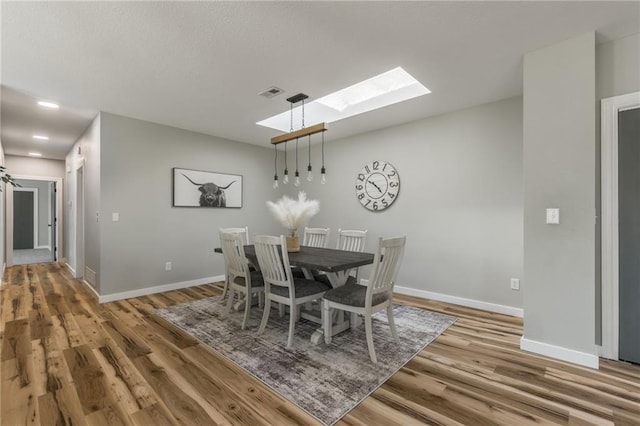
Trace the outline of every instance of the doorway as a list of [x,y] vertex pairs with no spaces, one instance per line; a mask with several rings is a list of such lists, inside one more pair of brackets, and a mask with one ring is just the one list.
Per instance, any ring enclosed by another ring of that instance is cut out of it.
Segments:
[[14,175],[15,180],[21,187],[7,187],[7,200],[11,202],[7,204],[6,261],[7,266],[58,261],[58,255],[60,247],[59,228],[58,218],[61,194],[57,191],[62,182],[62,178],[55,178]]
[[602,338],[601,356],[615,360],[622,359],[640,364],[640,267],[640,246],[637,239],[640,234],[640,175],[637,171],[640,158],[640,138],[637,124],[640,108],[640,92],[602,99],[602,128],[601,151],[602,191]]

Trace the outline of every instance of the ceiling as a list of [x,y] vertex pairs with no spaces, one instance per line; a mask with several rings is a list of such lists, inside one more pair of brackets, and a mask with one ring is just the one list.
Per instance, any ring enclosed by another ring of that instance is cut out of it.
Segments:
[[[521,94],[523,54],[594,29],[599,43],[640,32],[640,2],[631,2],[271,2],[1,2],[1,125],[2,143],[6,154],[21,155],[36,149],[48,158],[61,159],[99,110],[267,147],[277,131],[255,125],[257,121],[289,109],[286,98],[302,91],[310,96],[309,101],[396,67],[401,66],[431,90],[431,94],[331,124],[327,141]],[[36,98],[60,102],[60,110],[41,110],[35,103]],[[272,85],[284,89],[285,93],[269,99],[257,95]],[[33,133],[47,132],[50,141],[33,141]],[[307,125],[313,124],[313,117],[306,117]]]

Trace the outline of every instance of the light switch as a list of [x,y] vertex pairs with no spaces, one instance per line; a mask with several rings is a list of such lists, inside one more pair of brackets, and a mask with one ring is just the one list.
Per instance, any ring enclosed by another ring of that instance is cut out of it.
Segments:
[[112,215],[112,221],[114,222],[118,222],[119,220],[119,213],[117,212],[113,212]]
[[560,223],[559,216],[559,208],[547,208],[546,211],[546,224],[558,224]]

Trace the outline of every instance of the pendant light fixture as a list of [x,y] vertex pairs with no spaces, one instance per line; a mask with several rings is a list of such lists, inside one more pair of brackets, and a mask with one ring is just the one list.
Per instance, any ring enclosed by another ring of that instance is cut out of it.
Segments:
[[[327,124],[323,122],[305,129],[305,119],[304,100],[308,98],[308,94],[300,93],[287,99],[290,104],[291,125],[289,133],[281,135],[271,138],[271,143],[275,146],[282,143],[285,143],[284,155],[285,159],[285,167],[284,171],[283,184],[288,183],[287,150],[287,142],[296,139],[296,164],[294,186],[300,186],[300,175],[298,165],[298,147],[299,139],[305,136],[308,136],[308,163],[307,170],[308,172],[307,179],[310,183],[313,179],[311,160],[311,136],[318,133],[322,133],[322,146],[321,150],[322,156],[321,179],[323,185],[326,181],[326,170],[324,162],[324,132],[328,129]],[[302,101],[302,121],[301,130],[293,131],[293,105]],[[277,180],[278,180],[277,169],[277,146],[276,149],[275,157],[276,165],[276,171],[274,175],[274,189],[278,187]]]

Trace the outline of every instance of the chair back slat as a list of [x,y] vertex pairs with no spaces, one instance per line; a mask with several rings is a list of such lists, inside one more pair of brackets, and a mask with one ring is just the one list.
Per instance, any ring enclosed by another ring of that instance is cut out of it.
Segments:
[[284,236],[274,237],[276,236],[257,235],[254,239],[254,244],[256,255],[265,283],[272,285],[287,287],[291,287],[292,282],[290,265]]
[[360,252],[364,251],[366,239],[367,230],[362,231],[356,230],[346,230],[338,229],[338,233],[337,242],[336,248],[340,250],[351,251],[356,252]]
[[330,228],[311,228],[305,227],[302,245],[311,247],[315,247],[324,248],[328,247]]
[[242,236],[242,240],[244,245],[246,245],[250,244],[249,241],[249,232],[248,227],[232,227],[228,228],[220,228],[220,232],[239,234]]
[[228,233],[221,230],[219,233],[221,246],[226,268],[228,274],[234,277],[247,277],[248,273],[248,263],[244,251],[244,243],[242,235],[239,233]]
[[380,238],[374,259],[373,267],[369,281],[368,287],[367,302],[371,304],[370,291],[371,295],[383,292],[392,292],[404,252],[406,237],[396,237],[394,238]]

